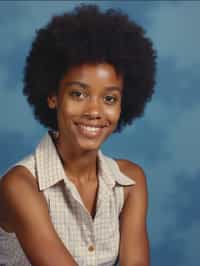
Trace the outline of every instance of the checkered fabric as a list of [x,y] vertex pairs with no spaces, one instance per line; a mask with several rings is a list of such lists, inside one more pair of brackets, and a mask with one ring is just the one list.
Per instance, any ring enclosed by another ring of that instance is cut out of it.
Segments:
[[[21,165],[27,168],[38,180],[39,190],[43,192],[47,201],[52,222],[60,238],[77,263],[82,266],[108,266],[115,265],[118,257],[120,236],[119,227],[119,216],[123,206],[124,200],[124,191],[123,186],[134,185],[134,181],[122,173],[114,160],[106,156],[100,151],[98,151],[98,181],[99,186],[98,191],[96,207],[96,213],[93,219],[83,203],[79,193],[75,186],[66,175],[50,133],[49,131],[43,138],[37,147],[34,153],[26,157],[15,165]],[[28,266],[30,265],[14,233],[8,233],[0,228],[0,265],[13,266]]]

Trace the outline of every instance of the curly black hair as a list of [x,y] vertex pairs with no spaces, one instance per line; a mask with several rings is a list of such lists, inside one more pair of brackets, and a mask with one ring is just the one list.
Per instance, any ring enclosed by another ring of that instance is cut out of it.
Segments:
[[122,99],[122,109],[116,132],[121,130],[126,124],[131,124],[134,119],[143,115],[146,103],[150,100],[154,91],[156,66],[156,53],[153,48],[151,40],[145,36],[145,32],[143,28],[138,25],[119,9],[109,9],[104,12],[100,10],[98,6],[82,4],[76,7],[70,12],[58,16],[54,16],[50,22],[43,28],[37,31],[36,37],[32,44],[31,50],[27,58],[24,71],[24,85],[23,92],[33,109],[35,117],[42,125],[53,130],[58,130],[57,125],[56,110],[48,108],[47,97],[53,92],[57,92],[60,80],[72,66],[77,66],[86,63],[92,64],[105,63],[109,63],[114,67],[115,71],[123,76],[124,85]]

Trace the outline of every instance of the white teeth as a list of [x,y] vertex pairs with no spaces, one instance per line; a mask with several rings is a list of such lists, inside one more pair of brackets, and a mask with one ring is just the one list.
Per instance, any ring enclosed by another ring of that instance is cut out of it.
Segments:
[[98,127],[96,127],[86,126],[81,125],[79,126],[85,130],[92,132],[97,132],[101,129]]

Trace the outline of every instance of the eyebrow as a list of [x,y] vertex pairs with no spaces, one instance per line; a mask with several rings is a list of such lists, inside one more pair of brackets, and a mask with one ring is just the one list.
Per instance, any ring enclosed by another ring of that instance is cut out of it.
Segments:
[[[91,87],[87,84],[79,81],[72,81],[70,82],[65,82],[64,85],[66,86],[77,85],[83,88],[84,89],[88,89]],[[107,89],[105,90],[111,91],[116,90],[120,92],[122,91],[122,88],[114,85],[109,86],[105,87]]]

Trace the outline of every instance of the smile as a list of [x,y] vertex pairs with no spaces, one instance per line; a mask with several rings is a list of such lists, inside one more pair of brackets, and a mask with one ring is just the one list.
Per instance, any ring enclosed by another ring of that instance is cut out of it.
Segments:
[[91,138],[97,137],[101,135],[102,132],[106,126],[98,125],[99,126],[95,125],[95,126],[80,124],[74,124],[76,125],[78,129],[80,134],[86,137]]

